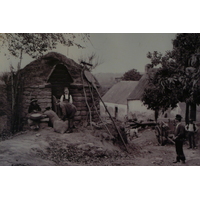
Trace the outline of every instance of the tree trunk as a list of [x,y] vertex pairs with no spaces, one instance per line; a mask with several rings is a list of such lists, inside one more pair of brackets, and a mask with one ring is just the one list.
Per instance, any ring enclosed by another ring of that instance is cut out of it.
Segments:
[[190,119],[191,119],[195,121],[196,121],[196,103],[195,105],[194,103],[190,105]]
[[20,61],[18,67],[18,72],[21,68],[21,66],[22,58],[23,50],[21,48],[20,57]]
[[189,103],[186,103],[185,117],[185,121],[187,125],[189,121],[189,106],[190,108]]
[[156,123],[159,115],[159,111],[160,110],[156,109],[154,115]]

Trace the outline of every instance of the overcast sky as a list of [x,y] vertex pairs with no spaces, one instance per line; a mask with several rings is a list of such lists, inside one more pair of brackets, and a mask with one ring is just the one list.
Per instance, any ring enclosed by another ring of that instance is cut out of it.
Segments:
[[[78,62],[78,59],[86,57],[93,52],[99,57],[99,61],[102,63],[93,71],[94,73],[103,72],[107,73],[111,72],[116,73],[123,73],[129,70],[134,68],[141,72],[145,71],[144,70],[144,66],[150,61],[145,55],[149,52],[158,51],[164,53],[168,50],[172,50],[172,39],[174,39],[176,34],[174,33],[91,33],[91,41],[85,44],[86,49],[79,49],[76,47],[71,47],[69,48],[59,45],[57,49],[53,50],[65,55],[70,58]],[[11,64],[16,68],[18,60],[12,57],[9,58],[3,55],[7,50],[3,50],[0,55],[0,71],[5,71],[9,70],[9,65]],[[23,67],[30,63],[33,59],[28,56],[24,55],[22,63],[22,67]]]

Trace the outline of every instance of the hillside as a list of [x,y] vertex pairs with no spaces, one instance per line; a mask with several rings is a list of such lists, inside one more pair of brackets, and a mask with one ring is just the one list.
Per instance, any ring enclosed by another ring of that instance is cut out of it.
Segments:
[[106,93],[116,82],[115,78],[119,78],[123,76],[123,73],[95,73],[97,74],[93,74],[96,78],[101,86],[102,87],[101,92],[102,95]]

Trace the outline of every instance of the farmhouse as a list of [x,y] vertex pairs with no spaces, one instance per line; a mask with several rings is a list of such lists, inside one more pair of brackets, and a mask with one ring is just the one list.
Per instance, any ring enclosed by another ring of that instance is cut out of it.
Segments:
[[[127,99],[136,86],[138,82],[139,81],[121,81],[117,83],[112,87],[108,90],[108,91],[102,98],[109,111],[111,115],[112,116],[119,120],[123,121],[125,116],[127,115]],[[108,116],[102,103],[100,101],[100,110],[101,116],[105,117]]]
[[[138,120],[154,120],[155,118],[155,113],[153,110],[147,109],[147,108],[143,103],[141,100],[143,94],[146,87],[147,88],[149,85],[149,79],[153,77],[157,70],[157,68],[152,68],[147,65],[145,69],[145,74],[142,76],[134,90],[132,92],[127,99],[128,113],[128,118],[132,118],[133,115],[137,117]],[[164,117],[169,118],[174,118],[176,114],[180,114],[181,112],[181,110],[179,105],[178,103],[177,108],[173,109],[174,110],[169,109],[163,114],[160,113],[159,117],[162,118]]]
[[[84,75],[83,71],[84,67],[78,64],[72,60],[61,54],[55,52],[51,52],[32,62],[20,70],[20,85],[18,103],[20,114],[19,119],[26,118],[27,113],[31,98],[35,98],[38,99],[38,103],[43,111],[49,104],[55,112],[56,110],[56,101],[60,98],[64,91],[65,86],[69,88],[69,92],[73,99],[73,102],[77,109],[76,115],[74,121],[76,125],[83,121],[88,119],[90,110],[91,117],[94,121],[98,119],[98,114],[95,110],[99,110],[99,98],[97,93],[92,87],[89,83]],[[100,87],[98,83],[95,78],[95,86]]]

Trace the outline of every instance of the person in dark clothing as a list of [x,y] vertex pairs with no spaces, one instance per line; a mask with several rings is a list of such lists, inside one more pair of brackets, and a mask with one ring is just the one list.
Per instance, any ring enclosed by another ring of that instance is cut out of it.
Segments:
[[73,131],[73,127],[74,127],[73,123],[75,114],[77,110],[75,106],[72,102],[73,102],[72,96],[68,94],[70,93],[69,92],[68,88],[65,88],[64,93],[65,91],[65,94],[61,96],[60,102],[60,106],[62,114],[62,119],[64,122],[67,118],[68,120],[68,128],[67,133],[72,133]]
[[37,104],[37,99],[33,98],[32,97],[31,101],[28,111],[28,113],[31,113],[40,112],[41,110],[40,106]]
[[182,116],[178,114],[177,114],[175,119],[176,125],[174,140],[175,142],[176,155],[177,153],[176,161],[172,162],[175,163],[182,161],[182,163],[185,163],[186,158],[185,157],[183,150],[183,143],[185,139],[185,127],[181,122]]
[[31,101],[28,111],[29,115],[28,113],[28,123],[31,128],[37,130],[39,129],[39,120],[41,119],[34,119],[30,116],[33,114],[39,113],[41,112],[41,108],[40,107],[37,103],[37,99],[33,98],[32,97]]
[[193,121],[194,120],[190,119],[188,124],[186,124],[185,128],[188,134],[189,144],[189,148],[187,149],[191,149],[191,148],[195,149],[197,148],[195,142],[195,136],[198,129],[196,125]]

